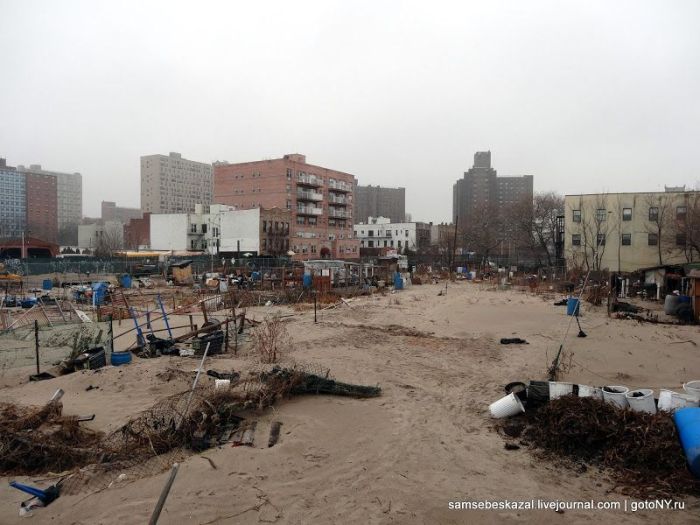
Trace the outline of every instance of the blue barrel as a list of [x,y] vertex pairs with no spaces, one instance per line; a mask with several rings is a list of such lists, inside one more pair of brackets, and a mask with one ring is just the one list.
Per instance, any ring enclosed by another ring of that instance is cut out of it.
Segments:
[[42,283],[42,289],[45,290],[52,290],[53,286],[53,282],[52,279],[44,279]]
[[313,279],[311,274],[304,274],[303,277],[303,287],[306,288],[310,288],[312,287]]
[[571,297],[567,299],[567,315],[572,316],[574,315],[577,316],[579,315],[579,310],[580,304],[578,298]]
[[103,282],[93,283],[93,305],[101,305],[104,301],[108,287],[107,283]]
[[131,275],[127,274],[123,274],[120,278],[120,283],[123,288],[131,288],[132,286],[132,279]]
[[690,303],[691,301],[691,297],[689,296],[681,295],[679,296],[678,297],[678,303]]
[[394,275],[394,288],[397,290],[402,290],[403,288],[403,280],[401,277],[400,273],[396,272]]
[[119,366],[131,363],[132,359],[132,354],[128,350],[123,352],[113,352],[111,355],[111,364],[114,366]]
[[676,410],[673,416],[680,439],[690,470],[696,478],[700,478],[700,408],[696,407],[689,407]]

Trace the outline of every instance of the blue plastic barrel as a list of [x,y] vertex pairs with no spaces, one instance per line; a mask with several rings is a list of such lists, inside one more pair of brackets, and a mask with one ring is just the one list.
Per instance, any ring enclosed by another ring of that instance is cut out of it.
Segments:
[[401,277],[400,273],[396,272],[394,275],[394,288],[397,290],[402,290],[403,288],[403,280]]
[[42,289],[45,290],[52,290],[53,286],[53,282],[52,279],[44,279],[42,283]]
[[686,408],[678,409],[673,415],[680,439],[690,470],[696,478],[700,478],[700,408],[696,407],[688,407]]
[[128,350],[123,352],[113,352],[111,355],[111,364],[114,366],[119,366],[131,363],[132,359],[132,354]]
[[574,315],[578,315],[579,313],[579,309],[580,305],[579,300],[578,298],[571,297],[567,299],[567,315],[571,316]]
[[127,274],[123,274],[120,278],[120,283],[123,288],[131,288],[132,286],[132,279],[131,275]]
[[304,274],[303,277],[303,287],[306,288],[310,288],[312,287],[313,279],[311,274]]
[[681,303],[690,303],[691,301],[691,297],[689,296],[682,295],[678,296],[678,302]]
[[104,301],[108,286],[108,284],[104,282],[97,282],[92,284],[93,292],[93,305],[101,305]]

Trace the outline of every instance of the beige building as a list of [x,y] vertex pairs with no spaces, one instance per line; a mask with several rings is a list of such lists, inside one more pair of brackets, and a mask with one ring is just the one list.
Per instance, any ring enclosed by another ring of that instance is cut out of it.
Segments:
[[565,225],[564,254],[568,269],[579,267],[587,269],[629,272],[644,268],[670,264],[680,264],[699,259],[698,246],[698,229],[700,217],[700,191],[686,191],[682,188],[669,188],[664,192],[569,195],[565,196]]
[[142,212],[161,213],[193,213],[195,209],[195,204],[200,203],[207,207],[212,201],[212,165],[185,159],[178,153],[172,152],[168,155],[150,155],[141,157],[141,208]]

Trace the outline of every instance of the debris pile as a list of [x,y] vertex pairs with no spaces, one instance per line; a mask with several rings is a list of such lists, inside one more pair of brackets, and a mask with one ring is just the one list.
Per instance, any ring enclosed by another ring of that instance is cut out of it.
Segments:
[[[538,409],[501,423],[501,431],[511,437],[522,437],[530,446],[542,451],[548,456],[563,456],[580,464],[596,466],[609,470],[612,478],[623,491],[639,497],[677,497],[681,495],[700,495],[700,481],[694,479],[688,470],[684,453],[671,414],[664,412],[650,414],[621,409],[592,397],[565,396],[552,400]],[[514,426],[520,426],[523,432],[514,432]]]

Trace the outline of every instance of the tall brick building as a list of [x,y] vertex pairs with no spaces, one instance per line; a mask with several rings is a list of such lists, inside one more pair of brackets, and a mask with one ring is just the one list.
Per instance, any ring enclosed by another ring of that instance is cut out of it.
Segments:
[[474,213],[500,213],[508,207],[528,199],[532,203],[533,193],[533,175],[498,177],[496,170],[491,167],[491,151],[474,153],[474,165],[453,185],[453,223],[459,217],[460,224],[470,223]]
[[47,242],[55,242],[58,235],[58,218],[57,179],[54,175],[26,172],[25,177],[26,192],[27,234]]
[[356,189],[354,203],[354,223],[367,222],[369,217],[386,217],[390,219],[392,223],[401,223],[406,220],[405,213],[405,188],[389,188],[369,185],[364,187],[358,185]]
[[359,257],[359,243],[353,236],[353,193],[356,183],[354,175],[306,163],[305,155],[289,154],[277,159],[230,164],[214,163],[214,203],[232,205],[238,209],[263,208],[283,208],[291,211],[290,249],[295,253],[295,258],[304,260],[322,258],[353,259]]

